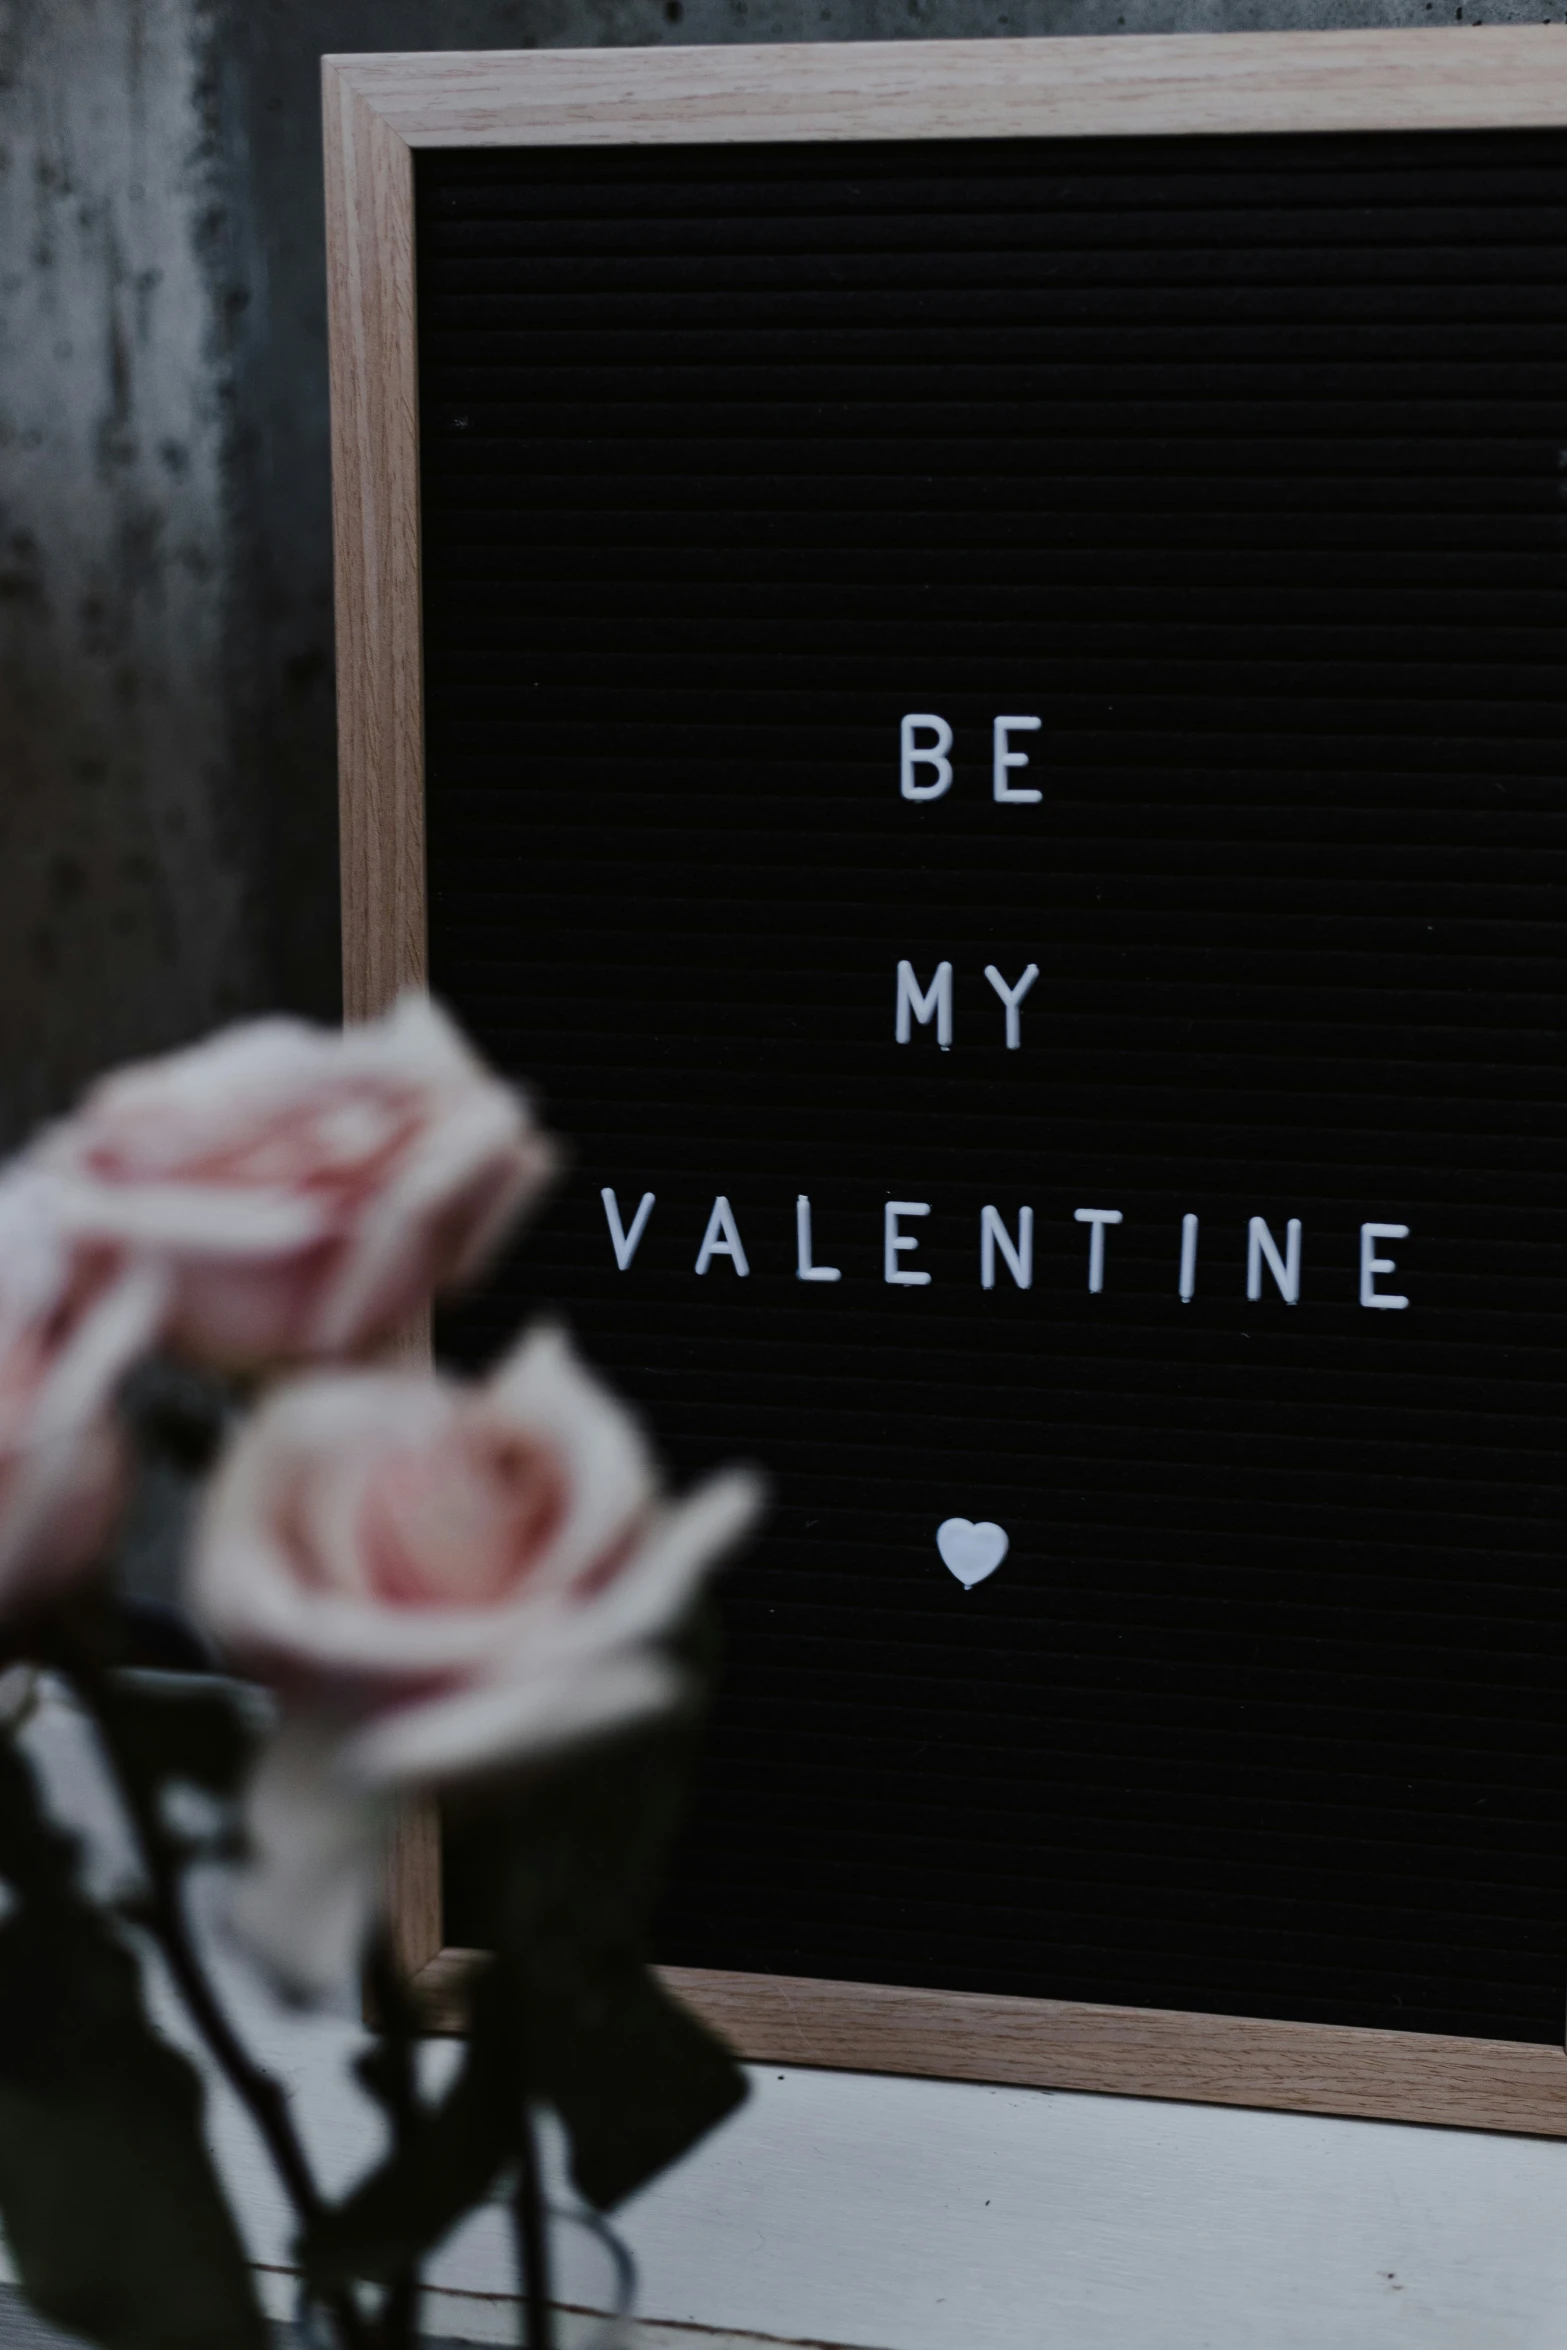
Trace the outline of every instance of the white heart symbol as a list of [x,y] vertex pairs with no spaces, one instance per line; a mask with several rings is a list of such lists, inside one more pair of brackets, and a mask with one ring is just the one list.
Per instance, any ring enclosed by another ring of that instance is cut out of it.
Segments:
[[936,1536],[938,1550],[944,1564],[965,1589],[970,1589],[993,1574],[1007,1555],[1010,1538],[1000,1526],[992,1522],[973,1523],[962,1517],[952,1517],[942,1523]]

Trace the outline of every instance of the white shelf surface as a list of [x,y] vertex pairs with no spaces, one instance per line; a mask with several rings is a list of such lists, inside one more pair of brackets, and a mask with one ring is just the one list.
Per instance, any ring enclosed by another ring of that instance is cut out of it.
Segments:
[[[1559,2350],[1567,2340],[1567,2143],[1312,2117],[779,2068],[753,2068],[752,2100],[690,2159],[626,2207],[618,2222],[639,2261],[644,2350],[725,2350],[725,2336],[874,2350]],[[222,1961],[225,1991],[255,2049],[295,2089],[308,2139],[329,2184],[346,2183],[374,2153],[378,2123],[346,2070],[361,2036],[353,2017],[280,2012],[241,1968]],[[506,2227],[494,2209],[465,2227],[434,2261],[430,2331],[478,2341],[515,2339]],[[211,2129],[277,2314],[284,2312],[289,2220],[249,2124],[220,2088],[210,2102]],[[48,1708],[29,1739],[54,1788],[94,1810],[99,1873],[115,1872],[115,1829],[76,1720]],[[431,2048],[432,2073],[453,2061],[450,2043]]]

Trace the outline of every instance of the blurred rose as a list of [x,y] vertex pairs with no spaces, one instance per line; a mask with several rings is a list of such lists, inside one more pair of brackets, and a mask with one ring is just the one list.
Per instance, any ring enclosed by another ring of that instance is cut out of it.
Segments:
[[156,1341],[167,1290],[154,1268],[127,1263],[115,1251],[73,1248],[60,1225],[54,1188],[47,1178],[23,1167],[0,1180],[0,1609],[46,1600],[97,1559],[108,1541],[125,1492],[125,1451],[113,1414],[114,1392],[124,1372]]
[[356,1954],[375,1880],[374,1861],[393,1792],[517,1764],[664,1709],[680,1695],[679,1676],[657,1646],[759,1506],[756,1480],[731,1471],[677,1503],[662,1497],[654,1463],[634,1421],[579,1363],[559,1331],[532,1334],[482,1388],[414,1374],[326,1374],[296,1382],[260,1408],[219,1470],[196,1545],[195,1604],[238,1663],[277,1684],[285,1723],[252,1791],[253,1866],[239,1900],[241,1929],[280,1974],[308,1990],[332,1981]]
[[519,1095],[492,1077],[428,998],[408,996],[385,1019],[336,1033],[278,1017],[233,1029],[191,1049],[116,1073],[95,1086],[77,1115],[44,1138],[33,1159],[57,1180],[70,1230],[83,1241],[133,1250],[168,1267],[173,1285],[169,1340],[225,1366],[359,1353],[392,1331],[440,1284],[469,1275],[550,1175],[555,1155]]

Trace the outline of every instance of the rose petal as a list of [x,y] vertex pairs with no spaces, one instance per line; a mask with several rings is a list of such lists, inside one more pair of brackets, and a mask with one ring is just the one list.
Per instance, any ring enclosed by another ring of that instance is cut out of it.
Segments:
[[70,1237],[156,1256],[179,1276],[169,1335],[189,1351],[227,1366],[367,1352],[436,1288],[467,1275],[551,1177],[557,1157],[521,1093],[489,1073],[439,1008],[415,995],[380,1020],[335,1033],[280,1019],[252,1023],[100,1082],[77,1113],[36,1145],[31,1163],[55,1185]]
[[648,1534],[601,1593],[565,1618],[553,1642],[554,1652],[566,1660],[607,1643],[631,1643],[655,1637],[683,1617],[716,1560],[726,1554],[759,1518],[766,1493],[761,1479],[751,1471],[731,1470],[713,1478],[686,1499],[663,1508]]
[[[577,1360],[558,1329],[531,1335],[480,1389],[414,1373],[324,1373],[278,1390],[240,1433],[214,1480],[196,1546],[197,1607],[239,1658],[275,1680],[291,1729],[259,1780],[252,1814],[258,1853],[238,1916],[250,1939],[297,1988],[328,1981],[358,1946],[375,1885],[364,1855],[377,1847],[392,1794],[531,1763],[655,1716],[680,1701],[682,1676],[663,1648],[703,1579],[758,1512],[761,1487],[751,1474],[730,1471],[676,1504],[661,1500],[653,1461],[637,1424]],[[535,1451],[568,1494],[561,1531],[539,1539],[529,1510],[494,1511],[495,1445]],[[474,1541],[494,1599],[464,1606],[448,1602],[430,1530],[449,1522]],[[493,1573],[492,1540],[517,1544],[516,1574]],[[387,1548],[386,1525],[409,1536]]]
[[515,1425],[557,1450],[564,1464],[570,1496],[566,1517],[555,1539],[538,1562],[533,1580],[540,1591],[568,1588],[635,1524],[657,1495],[657,1478],[652,1454],[634,1418],[621,1408],[605,1411],[606,1392],[576,1356],[563,1329],[547,1323],[530,1332],[493,1373],[483,1393],[497,1419]]
[[22,1417],[11,1426],[0,1450],[0,1595],[30,1597],[39,1584],[52,1584],[90,1564],[108,1536],[123,1489],[123,1445],[108,1416],[115,1387],[134,1361],[155,1342],[167,1295],[167,1281],[155,1267],[133,1266],[111,1281],[87,1307],[49,1361]]
[[[517,1606],[388,1608],[367,1597],[355,1553],[358,1483],[366,1457],[433,1439],[448,1424],[464,1392],[449,1383],[404,1372],[314,1375],[278,1390],[246,1425],[212,1484],[196,1546],[195,1599],[217,1635],[239,1653],[336,1676],[430,1677],[482,1664],[507,1638]],[[637,1532],[658,1491],[651,1458],[638,1427],[576,1360],[562,1332],[548,1327],[525,1340],[477,1396],[498,1425],[511,1424],[558,1451],[570,1495],[562,1530],[541,1554],[528,1584],[529,1637],[551,1650],[570,1637],[565,1605],[571,1584]],[[309,1523],[327,1573],[306,1587],[278,1512],[277,1496],[297,1494],[311,1464],[324,1464]]]
[[383,1327],[408,1310],[410,1234],[435,1239],[441,1216],[465,1205],[446,1277],[465,1281],[485,1261],[525,1199],[543,1188],[557,1166],[556,1153],[543,1137],[529,1133],[522,1102],[491,1087],[485,1094],[455,1108],[430,1133],[424,1146],[382,1196],[370,1203],[339,1278],[321,1300],[313,1338],[317,1352],[342,1350],[360,1329]]
[[679,1675],[662,1659],[635,1653],[610,1659],[592,1669],[474,1687],[390,1711],[347,1741],[343,1763],[368,1785],[389,1788],[430,1784],[475,1770],[491,1770],[582,1743],[653,1716],[675,1704],[682,1690]]

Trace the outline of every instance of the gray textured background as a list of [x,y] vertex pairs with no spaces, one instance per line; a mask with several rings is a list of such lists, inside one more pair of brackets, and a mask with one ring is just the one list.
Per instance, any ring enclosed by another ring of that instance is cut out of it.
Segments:
[[908,38],[1559,20],[1564,8],[1507,0],[1477,9],[1430,0],[867,0],[0,0],[0,1146],[16,1139],[106,1060],[182,1038],[239,1011],[280,1003],[328,1016],[338,1008],[328,482],[317,60],[322,50]]

